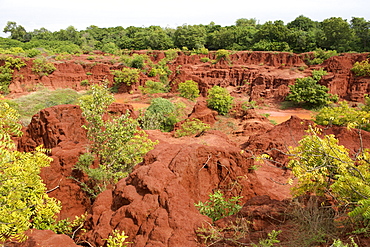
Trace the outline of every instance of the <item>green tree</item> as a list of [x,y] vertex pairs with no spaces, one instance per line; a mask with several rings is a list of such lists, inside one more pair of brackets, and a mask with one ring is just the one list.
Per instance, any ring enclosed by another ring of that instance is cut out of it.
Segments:
[[327,72],[322,70],[314,70],[311,77],[300,78],[296,79],[296,83],[293,85],[289,85],[290,91],[285,99],[293,102],[310,108],[319,107],[323,106],[327,104],[331,101],[334,101],[338,98],[328,93],[328,87],[318,84],[318,82],[322,76],[327,74]]
[[15,150],[16,145],[12,139],[13,136],[21,136],[21,125],[17,122],[19,117],[18,113],[7,104],[5,100],[0,98],[0,241],[4,241],[9,239],[22,240],[26,237],[22,233],[30,228],[47,229],[51,227],[51,225],[55,223],[56,215],[60,210],[60,203],[55,199],[49,197],[46,193],[46,187],[39,175],[42,167],[50,166],[51,158],[44,154],[46,150],[41,147],[36,148],[34,152],[20,152]]
[[287,166],[292,169],[292,174],[298,179],[298,183],[294,188],[295,195],[301,195],[307,193],[313,193],[317,195],[327,195],[332,197],[342,205],[351,205],[352,210],[348,215],[354,217],[363,222],[368,232],[370,224],[370,150],[361,148],[355,157],[350,157],[349,152],[344,146],[340,145],[334,135],[327,135],[320,137],[321,133],[320,129],[310,126],[308,133],[303,139],[299,141],[299,146],[290,150],[291,158]]
[[325,49],[336,50],[339,52],[349,51],[351,47],[351,43],[353,42],[354,38],[353,31],[350,27],[349,23],[345,20],[340,17],[333,17],[326,19],[320,23],[323,31],[323,38],[320,42],[320,46]]
[[174,44],[179,48],[186,47],[189,49],[198,49],[205,46],[207,34],[206,32],[206,28],[204,26],[200,25],[184,25],[177,27],[177,28],[174,34]]
[[87,162],[79,162],[78,168],[88,173],[92,189],[90,192],[93,196],[104,190],[106,186],[114,184],[120,179],[126,176],[134,166],[142,161],[144,155],[154,147],[157,143],[150,140],[145,132],[139,129],[139,124],[137,120],[130,117],[129,112],[120,116],[116,116],[109,114],[107,110],[110,104],[114,101],[114,97],[108,91],[106,87],[93,84],[91,94],[80,98],[80,106],[88,123],[82,127],[87,128],[87,136],[91,143],[89,146],[89,151],[98,158],[99,164],[98,168],[90,168],[92,159]]
[[351,29],[354,31],[355,37],[354,45],[353,50],[360,51],[367,51],[369,50],[370,32],[370,22],[365,20],[364,18],[354,17],[353,16],[350,22]]
[[180,96],[191,100],[195,100],[198,96],[199,98],[199,92],[198,83],[192,80],[187,80],[187,81],[180,83],[179,82],[178,91],[180,92]]
[[26,31],[24,27],[20,25],[17,25],[16,22],[8,21],[7,24],[4,29],[3,32],[6,33],[10,32],[11,33],[10,38],[13,39],[18,40],[22,42],[26,42],[30,40],[30,36]]
[[207,105],[212,109],[216,110],[219,114],[224,115],[226,115],[232,107],[233,102],[233,98],[227,90],[226,88],[223,88],[219,86],[215,86],[208,90],[208,94]]

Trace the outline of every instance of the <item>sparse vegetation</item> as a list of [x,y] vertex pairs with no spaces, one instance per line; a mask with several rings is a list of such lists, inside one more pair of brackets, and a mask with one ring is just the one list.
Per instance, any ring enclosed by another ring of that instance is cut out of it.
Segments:
[[204,202],[198,202],[198,203],[194,205],[197,207],[201,214],[203,214],[209,217],[214,221],[216,221],[226,216],[232,215],[238,212],[242,207],[240,204],[240,201],[242,197],[238,196],[232,197],[231,199],[227,200],[225,198],[223,194],[220,190],[218,190],[214,192],[214,193],[209,195],[209,200],[203,203]]

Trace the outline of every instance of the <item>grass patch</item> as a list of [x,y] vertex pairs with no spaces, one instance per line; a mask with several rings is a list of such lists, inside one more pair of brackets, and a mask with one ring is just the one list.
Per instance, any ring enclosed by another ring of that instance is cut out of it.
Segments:
[[27,125],[30,123],[32,116],[39,112],[40,110],[57,105],[68,104],[76,104],[81,94],[71,89],[59,89],[52,91],[47,89],[43,89],[18,98],[11,101],[15,102],[15,105],[20,114],[20,119],[23,125]]

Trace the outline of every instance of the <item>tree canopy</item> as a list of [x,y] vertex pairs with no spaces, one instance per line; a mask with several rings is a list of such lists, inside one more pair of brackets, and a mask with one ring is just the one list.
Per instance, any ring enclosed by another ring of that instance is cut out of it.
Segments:
[[[349,21],[340,17],[333,17],[325,19],[321,22],[312,20],[308,17],[300,15],[286,25],[282,20],[269,21],[260,25],[255,19],[240,18],[236,20],[235,25],[225,26],[216,25],[213,21],[207,25],[182,25],[175,28],[163,28],[159,26],[139,27],[130,26],[126,28],[120,26],[104,28],[92,25],[83,30],[78,31],[75,27],[69,26],[65,29],[52,32],[43,27],[28,32],[23,26],[11,21],[4,27],[4,32],[10,33],[9,39],[2,38],[0,42],[0,49],[10,45],[31,48],[45,47],[50,42],[64,42],[69,45],[75,45],[83,51],[101,50],[108,45],[121,49],[140,50],[150,49],[157,50],[164,50],[174,48],[198,49],[204,47],[210,50],[224,49],[237,50],[270,50],[300,52],[309,52],[318,48],[336,50],[340,52],[353,51],[361,52],[370,51],[369,41],[370,37],[370,22],[361,17],[354,17]],[[19,41],[19,43],[11,43],[8,39]],[[51,45],[55,47],[58,43]]]

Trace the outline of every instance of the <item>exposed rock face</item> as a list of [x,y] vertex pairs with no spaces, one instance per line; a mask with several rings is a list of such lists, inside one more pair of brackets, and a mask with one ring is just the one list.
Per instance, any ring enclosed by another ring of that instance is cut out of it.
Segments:
[[74,165],[78,160],[79,155],[85,151],[87,143],[86,132],[81,126],[87,122],[82,116],[81,110],[78,106],[72,105],[61,105],[41,110],[38,114],[34,115],[29,125],[26,129],[23,136],[18,141],[18,149],[21,151],[33,151],[37,146],[42,145],[46,148],[51,149],[50,155],[53,160],[49,167],[43,168],[40,175],[49,190],[56,189],[49,193],[49,195],[56,198],[62,202],[62,210],[60,214],[60,219],[69,218],[74,219],[74,216],[79,216],[87,211],[90,205],[90,201],[81,190],[79,185],[68,177],[72,177],[72,169]]
[[[289,146],[295,147],[305,134],[308,134],[304,131],[307,130],[309,125],[314,125],[314,121],[301,119],[293,115],[289,120],[276,126],[265,133],[255,135],[250,137],[248,141],[242,145],[242,148],[256,154],[267,153],[277,161],[284,165],[287,161],[287,156],[283,153],[287,153]],[[339,144],[344,146],[350,150],[351,155],[357,153],[361,147],[364,148],[370,145],[370,132],[355,129],[349,130],[345,127],[339,127],[337,126],[328,128],[327,126],[316,126],[323,130],[322,135],[334,134],[339,141]]]
[[[178,84],[186,80],[193,80],[197,82],[202,95],[206,96],[207,90],[215,85],[237,88],[232,93],[248,93],[252,100],[259,101],[263,100],[280,101],[284,100],[289,91],[289,85],[294,84],[296,79],[311,75],[313,69],[323,68],[330,73],[322,79],[321,83],[329,87],[331,93],[337,94],[343,99],[358,101],[363,101],[363,94],[370,94],[370,77],[356,77],[350,70],[355,62],[365,60],[368,54],[345,54],[330,58],[321,65],[308,66],[303,59],[305,55],[282,52],[257,52],[240,51],[230,55],[229,61],[221,61],[215,64],[201,62],[201,58],[206,56],[211,59],[215,59],[215,53],[211,52],[207,55],[186,55],[180,52],[177,58],[168,65],[172,72],[169,78],[172,92],[176,92]],[[113,76],[110,71],[122,68],[121,64],[103,60],[98,63],[86,60],[86,54],[61,63],[55,63],[57,70],[47,76],[40,77],[32,73],[32,60],[26,62],[27,66],[15,72],[14,80],[10,87],[11,93],[20,93],[35,89],[37,84],[41,83],[48,88],[72,88],[76,90],[83,90],[87,88],[79,83],[83,80],[87,80],[91,83],[97,83],[106,80],[113,82]],[[159,80],[159,77],[149,77],[142,72],[138,83],[128,86],[123,84],[118,91],[123,92],[138,90],[138,86],[143,86],[147,80]],[[147,53],[155,63],[164,57],[164,53],[159,51],[152,51]],[[146,53],[140,50],[139,54]]]
[[[99,195],[92,208],[92,215],[89,221],[89,226],[91,230],[87,235],[88,241],[99,245],[104,243],[103,239],[114,229],[124,230],[136,246],[197,246],[195,230],[210,219],[201,215],[195,207],[194,203],[207,200],[210,193],[217,188],[227,191],[228,196],[237,194],[244,195],[244,201],[256,195],[267,193],[261,187],[253,172],[249,169],[252,164],[251,158],[217,132],[211,132],[190,141],[186,138],[182,141],[175,138],[172,143],[163,141],[147,154],[143,163],[137,166],[127,179],[122,179],[115,187],[113,191],[106,191]],[[149,135],[161,138],[159,133],[155,131]],[[165,136],[161,137],[169,141]]]
[[50,230],[43,230],[31,229],[26,232],[26,234],[28,238],[25,242],[21,243],[10,244],[6,244],[6,246],[19,247],[61,247],[59,246],[68,247],[76,247],[81,246],[76,244],[75,243],[71,238],[66,235],[62,234],[57,234]]

